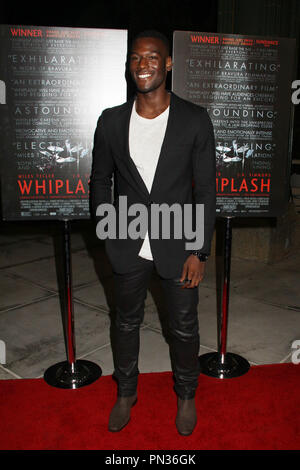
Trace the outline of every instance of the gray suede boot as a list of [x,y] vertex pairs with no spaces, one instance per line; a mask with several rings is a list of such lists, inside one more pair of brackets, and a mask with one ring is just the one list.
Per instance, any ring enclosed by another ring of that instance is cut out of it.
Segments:
[[187,436],[192,434],[197,422],[197,418],[195,402],[195,398],[189,399],[180,399],[178,396],[178,409],[176,419],[176,426],[178,431],[180,435]]
[[124,428],[128,423],[130,419],[130,413],[132,406],[136,405],[137,399],[137,394],[131,396],[125,397],[118,397],[116,402],[110,414],[108,428],[109,431],[113,432],[117,432]]

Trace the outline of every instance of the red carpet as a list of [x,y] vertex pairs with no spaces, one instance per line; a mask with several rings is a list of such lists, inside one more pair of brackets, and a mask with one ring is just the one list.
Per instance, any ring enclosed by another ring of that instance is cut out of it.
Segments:
[[176,411],[176,397],[173,391],[173,382],[171,373],[141,374],[139,380],[139,396],[137,405],[133,408],[131,422],[121,432],[112,434],[107,431],[108,414],[116,398],[116,385],[110,376],[102,377],[92,385],[76,390],[64,390],[51,387],[42,379],[12,380],[0,380],[0,450],[81,450],[90,449],[113,450],[195,450],[199,449],[214,450],[244,450],[248,449],[291,450],[300,449],[300,414],[299,409],[300,365],[287,364],[252,367],[247,374],[238,378],[221,380],[201,375],[197,395],[198,423],[192,436],[183,437],[178,434],[174,423]]

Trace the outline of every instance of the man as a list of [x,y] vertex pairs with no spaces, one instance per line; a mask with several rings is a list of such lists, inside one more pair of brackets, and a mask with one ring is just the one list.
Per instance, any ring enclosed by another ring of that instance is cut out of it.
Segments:
[[[158,238],[153,237],[151,231],[151,218],[147,233],[140,240],[124,236],[106,240],[106,249],[113,268],[116,294],[116,317],[114,322],[112,346],[114,361],[114,375],[118,384],[118,396],[109,418],[109,431],[118,432],[129,422],[131,407],[137,402],[137,392],[139,341],[139,330],[143,317],[148,282],[154,267],[158,274],[165,294],[169,318],[170,344],[170,354],[177,398],[176,426],[180,435],[188,435],[193,432],[197,419],[195,397],[199,373],[199,339],[197,310],[198,298],[198,286],[203,278],[206,258],[209,254],[215,219],[215,167],[214,136],[211,122],[205,109],[182,99],[166,90],[166,77],[172,66],[168,42],[164,36],[154,31],[147,31],[138,35],[133,42],[129,56],[129,69],[137,90],[136,96],[124,104],[104,111],[99,119],[95,135],[91,188],[92,213],[96,216],[97,206],[111,202],[112,175],[114,177],[115,209],[120,210],[119,196],[126,196],[128,206],[138,203],[144,204],[149,212],[153,204],[200,204],[204,204],[204,243],[200,250],[187,250],[185,236],[165,238],[160,234]],[[133,219],[128,216],[128,224]]]

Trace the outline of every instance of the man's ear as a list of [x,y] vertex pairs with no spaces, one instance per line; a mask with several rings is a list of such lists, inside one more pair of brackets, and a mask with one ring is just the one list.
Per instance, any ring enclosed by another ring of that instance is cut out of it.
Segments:
[[173,67],[172,58],[171,56],[168,56],[166,60],[166,67],[167,71],[170,71],[172,68]]

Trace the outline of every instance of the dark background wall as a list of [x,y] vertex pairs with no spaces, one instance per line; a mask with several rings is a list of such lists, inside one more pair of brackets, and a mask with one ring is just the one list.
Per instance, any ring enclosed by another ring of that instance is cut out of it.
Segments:
[[217,15],[218,0],[212,0],[122,0],[101,0],[93,1],[75,0],[71,3],[63,1],[59,2],[25,2],[17,7],[12,3],[6,2],[4,15],[5,21],[1,20],[1,23],[14,23],[79,27],[110,28],[120,28],[128,29],[130,37],[143,29],[154,28],[163,31],[171,40],[173,29],[200,29],[204,31],[215,31],[217,26]]

